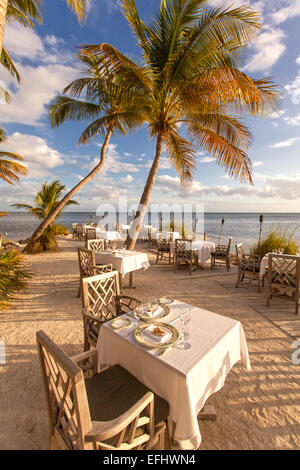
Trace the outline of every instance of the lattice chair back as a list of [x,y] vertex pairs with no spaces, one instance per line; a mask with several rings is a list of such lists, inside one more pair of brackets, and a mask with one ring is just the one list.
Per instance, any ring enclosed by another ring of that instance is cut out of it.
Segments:
[[77,450],[92,449],[91,444],[84,443],[84,436],[92,430],[92,426],[84,379],[83,372],[42,330],[36,333],[39,355],[46,396],[50,428],[50,449],[68,449]]
[[157,246],[159,251],[169,251],[170,249],[170,242],[165,239],[159,238],[157,240]]
[[296,256],[290,255],[270,254],[268,257],[268,266],[269,280],[272,286],[276,287],[280,290],[287,291],[292,290],[299,289],[300,258]]
[[192,243],[184,239],[176,239],[175,242],[175,261],[181,261],[190,263],[192,261],[193,255],[193,251],[186,248],[188,247],[188,244]]
[[228,243],[227,245],[223,245],[221,244],[217,245],[216,250],[216,256],[228,256],[230,253],[231,244],[232,240],[232,237],[229,237]]
[[82,224],[77,224],[76,231],[78,237],[84,236],[84,228]]
[[95,273],[95,257],[93,251],[85,249],[78,248],[78,255],[80,274],[81,278],[93,276]]
[[105,241],[102,239],[89,239],[91,240],[87,240],[87,249],[93,251],[94,253],[98,253],[104,251],[105,247]]
[[96,228],[87,228],[85,232],[86,240],[92,240],[97,239]]
[[205,241],[207,240],[207,236],[206,233],[202,233],[204,234],[193,234],[193,240],[198,241]]

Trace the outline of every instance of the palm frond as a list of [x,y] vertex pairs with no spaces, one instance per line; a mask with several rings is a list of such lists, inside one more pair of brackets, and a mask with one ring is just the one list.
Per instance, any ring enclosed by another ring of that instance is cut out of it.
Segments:
[[195,156],[193,146],[189,141],[185,139],[181,136],[174,130],[170,129],[168,133],[167,131],[164,136],[165,145],[168,156],[170,160],[180,177],[182,184],[192,181],[193,177],[193,171],[195,168],[194,160]]
[[101,109],[98,105],[84,101],[77,100],[63,96],[58,96],[54,101],[52,105],[50,106],[49,111],[51,125],[53,128],[57,127],[63,123],[68,120],[86,120],[93,119],[100,115]]
[[13,77],[17,79],[17,80],[19,83],[21,79],[19,73],[14,64],[7,50],[3,47],[2,48],[0,58],[0,62],[9,72]]

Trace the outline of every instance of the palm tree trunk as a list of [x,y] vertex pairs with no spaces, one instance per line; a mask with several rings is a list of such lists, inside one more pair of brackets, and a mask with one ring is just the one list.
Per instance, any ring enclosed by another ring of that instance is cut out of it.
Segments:
[[157,137],[156,152],[154,160],[148,176],[144,190],[133,223],[134,228],[136,219],[139,219],[136,223],[135,234],[135,238],[131,238],[130,231],[128,235],[125,244],[128,250],[133,250],[145,216],[150,199],[152,191],[155,181],[159,165],[162,150],[163,142],[163,134],[159,133]]
[[6,20],[6,16],[7,10],[8,0],[1,0],[0,3],[0,52],[1,54],[3,44],[4,32],[5,24]]
[[101,156],[99,164],[68,193],[64,197],[60,202],[56,208],[46,217],[40,225],[35,231],[29,240],[23,252],[30,251],[29,249],[32,245],[41,235],[48,226],[52,224],[54,220],[57,215],[64,207],[71,198],[83,187],[91,180],[93,179],[96,174],[100,171],[103,166],[105,162],[106,151],[112,134],[112,130],[108,130],[101,151]]

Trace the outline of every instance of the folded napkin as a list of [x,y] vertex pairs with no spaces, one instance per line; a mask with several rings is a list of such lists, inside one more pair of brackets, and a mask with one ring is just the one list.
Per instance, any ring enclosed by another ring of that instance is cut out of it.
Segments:
[[151,340],[156,342],[159,344],[165,343],[171,339],[172,335],[168,329],[164,327],[159,326],[160,330],[164,331],[166,333],[162,336],[157,336],[153,334],[153,332],[157,326],[155,325],[149,325],[148,327],[144,329],[143,333],[150,338],[151,338]]
[[159,306],[153,310],[151,312],[149,306],[143,306],[140,311],[142,315],[143,316],[149,318],[155,318],[161,315],[161,313],[165,310],[160,306]]

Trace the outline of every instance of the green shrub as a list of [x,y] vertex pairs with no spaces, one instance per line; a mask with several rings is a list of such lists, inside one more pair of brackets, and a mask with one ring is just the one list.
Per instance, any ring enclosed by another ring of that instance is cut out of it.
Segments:
[[27,284],[28,279],[32,276],[32,273],[24,267],[24,260],[22,255],[15,249],[12,249],[6,252],[4,250],[0,250],[0,310],[7,306],[7,303],[12,300],[17,292],[25,288]]
[[262,257],[271,252],[278,252],[282,249],[284,254],[289,254],[296,255],[300,251],[299,246],[293,239],[294,235],[294,231],[289,233],[287,231],[280,228],[278,228],[270,231],[268,235],[261,240],[260,244],[256,243],[250,250],[252,254],[256,254]]

